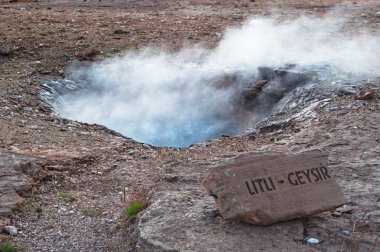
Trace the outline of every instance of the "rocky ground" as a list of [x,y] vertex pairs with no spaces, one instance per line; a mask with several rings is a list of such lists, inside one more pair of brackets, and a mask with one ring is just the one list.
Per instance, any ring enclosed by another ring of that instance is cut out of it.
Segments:
[[[1,226],[12,225],[18,229],[17,235],[0,234],[1,241],[9,241],[26,251],[212,251],[377,251],[380,246],[380,126],[379,98],[366,101],[354,100],[350,93],[333,94],[313,110],[313,115],[283,118],[277,117],[271,118],[259,133],[240,137],[223,137],[187,148],[157,148],[128,139],[100,125],[93,125],[67,120],[54,115],[41,103],[38,94],[44,80],[65,75],[65,67],[74,60],[100,60],[127,50],[136,50],[149,46],[174,50],[197,43],[210,49],[219,41],[226,27],[240,25],[248,16],[277,14],[282,18],[293,18],[303,14],[324,14],[340,1],[209,1],[205,0],[185,1],[50,1],[0,1],[0,155],[0,202]],[[322,213],[309,218],[282,223],[268,227],[260,227],[223,220],[218,214],[214,204],[200,184],[208,169],[213,163],[242,152],[261,150],[298,151],[319,148],[330,152],[330,167],[350,203],[337,211]],[[347,29],[353,30],[363,28],[376,32],[380,30],[380,4],[376,1],[351,1],[350,8],[344,13],[351,18]],[[149,199],[149,207],[133,221],[126,221],[122,213],[129,200],[144,192]],[[317,237],[322,243],[311,246],[306,243],[307,237]],[[379,92],[378,83],[372,81],[369,86]]]

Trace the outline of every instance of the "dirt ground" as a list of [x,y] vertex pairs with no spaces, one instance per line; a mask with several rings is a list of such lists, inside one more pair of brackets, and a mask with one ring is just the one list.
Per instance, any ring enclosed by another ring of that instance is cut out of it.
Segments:
[[[0,234],[0,240],[8,240],[28,251],[132,251],[140,249],[129,231],[131,224],[124,221],[122,215],[125,204],[119,198],[125,191],[127,200],[140,191],[145,191],[150,195],[160,188],[166,187],[168,175],[190,172],[200,175],[194,181],[200,181],[210,161],[245,151],[269,149],[284,150],[289,148],[296,151],[316,147],[329,151],[331,156],[330,163],[338,182],[342,186],[354,209],[352,215],[362,220],[357,228],[359,236],[366,232],[367,242],[380,243],[372,235],[380,233],[380,195],[380,173],[379,146],[380,104],[379,99],[363,102],[354,101],[351,96],[335,97],[330,101],[339,108],[331,111],[321,109],[316,119],[309,122],[296,122],[294,128],[243,137],[223,137],[187,148],[156,148],[127,139],[99,125],[93,125],[67,120],[54,115],[41,105],[38,94],[43,82],[56,76],[64,76],[66,65],[75,60],[100,60],[128,50],[138,50],[148,46],[174,51],[186,46],[196,44],[209,48],[215,47],[227,27],[238,26],[248,17],[257,15],[266,16],[274,12],[282,18],[294,18],[304,14],[324,14],[342,1],[266,1],[262,0],[250,1],[193,0],[133,1],[79,1],[48,0],[44,1],[0,1],[0,148],[8,151],[30,155],[37,158],[53,160],[54,165],[46,166],[52,176],[35,184],[35,192],[12,214],[10,221],[19,231],[16,237]],[[376,14],[380,11],[380,3],[376,1],[349,1],[352,5],[352,15],[358,17],[350,29],[365,27],[373,31],[379,31],[380,19]],[[331,222],[337,225],[347,224],[354,217],[346,216]],[[319,248],[327,252],[328,245]],[[67,200],[67,195],[73,196],[73,200]],[[369,228],[373,233],[367,235]]]

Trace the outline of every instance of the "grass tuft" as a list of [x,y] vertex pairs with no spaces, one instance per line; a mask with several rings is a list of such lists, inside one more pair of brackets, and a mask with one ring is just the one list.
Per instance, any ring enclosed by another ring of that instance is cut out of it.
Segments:
[[43,208],[39,207],[36,208],[36,213],[40,215],[41,214],[43,213]]
[[[138,213],[148,207],[148,198],[147,200],[146,194],[141,192],[139,195],[139,196],[134,195],[133,194],[132,199],[129,200],[123,212],[124,217],[126,221],[130,221],[134,219]],[[125,203],[125,190],[124,192],[124,197],[122,197],[122,198]]]
[[0,242],[0,252],[14,252],[18,251],[18,250],[17,246],[9,242]]
[[77,199],[73,194],[69,193],[61,193],[60,195],[61,199],[67,202],[73,202],[77,200]]

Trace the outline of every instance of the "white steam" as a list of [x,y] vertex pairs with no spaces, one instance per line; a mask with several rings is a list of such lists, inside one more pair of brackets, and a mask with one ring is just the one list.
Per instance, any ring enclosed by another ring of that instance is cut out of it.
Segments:
[[374,75],[379,74],[380,58],[380,38],[375,36],[370,35],[364,31],[349,36],[342,33],[342,29],[345,23],[344,19],[333,18],[329,17],[321,18],[302,17],[296,20],[278,22],[272,19],[254,19],[250,21],[240,29],[229,30],[214,53],[213,52],[208,61],[218,63],[218,67],[228,66],[235,69],[244,66],[253,69],[260,65],[279,66],[288,63],[295,63],[303,65],[311,65],[321,63],[325,63],[340,68],[342,71],[354,74]]
[[[249,127],[249,121],[239,121],[234,104],[238,90],[254,81],[259,66],[279,67],[287,63],[305,65],[328,64],[340,73],[369,78],[380,74],[380,37],[362,32],[354,36],[344,35],[341,30],[345,20],[330,18],[315,18],[303,17],[296,20],[279,22],[269,18],[252,19],[240,28],[230,29],[225,33],[224,38],[214,50],[206,50],[197,48],[185,49],[177,53],[165,53],[147,49],[139,53],[128,53],[123,56],[93,64],[89,67],[71,70],[69,78],[82,83],[86,88],[78,92],[66,94],[56,108],[62,116],[79,121],[102,124],[123,134],[139,141],[159,146],[185,146],[224,134],[239,134]],[[223,77],[232,74],[239,75],[235,85],[221,88],[214,83],[223,83]]]

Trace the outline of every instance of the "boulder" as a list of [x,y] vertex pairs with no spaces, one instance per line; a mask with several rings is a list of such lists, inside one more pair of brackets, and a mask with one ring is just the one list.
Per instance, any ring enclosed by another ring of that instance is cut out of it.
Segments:
[[328,154],[319,150],[314,150],[293,154],[287,154],[275,152],[256,152],[246,153],[225,161],[215,167],[211,168],[203,183],[209,195],[213,197],[223,217],[227,219],[234,219],[258,225],[267,225],[282,221],[303,217],[335,208],[346,203],[345,197],[328,168]]
[[251,112],[254,117],[256,122],[269,115],[277,103],[287,94],[299,86],[308,82],[313,78],[314,74],[307,69],[299,69],[294,65],[287,65],[281,68],[259,67],[258,70],[258,81],[251,85],[245,87],[241,93],[240,99],[242,108]]

